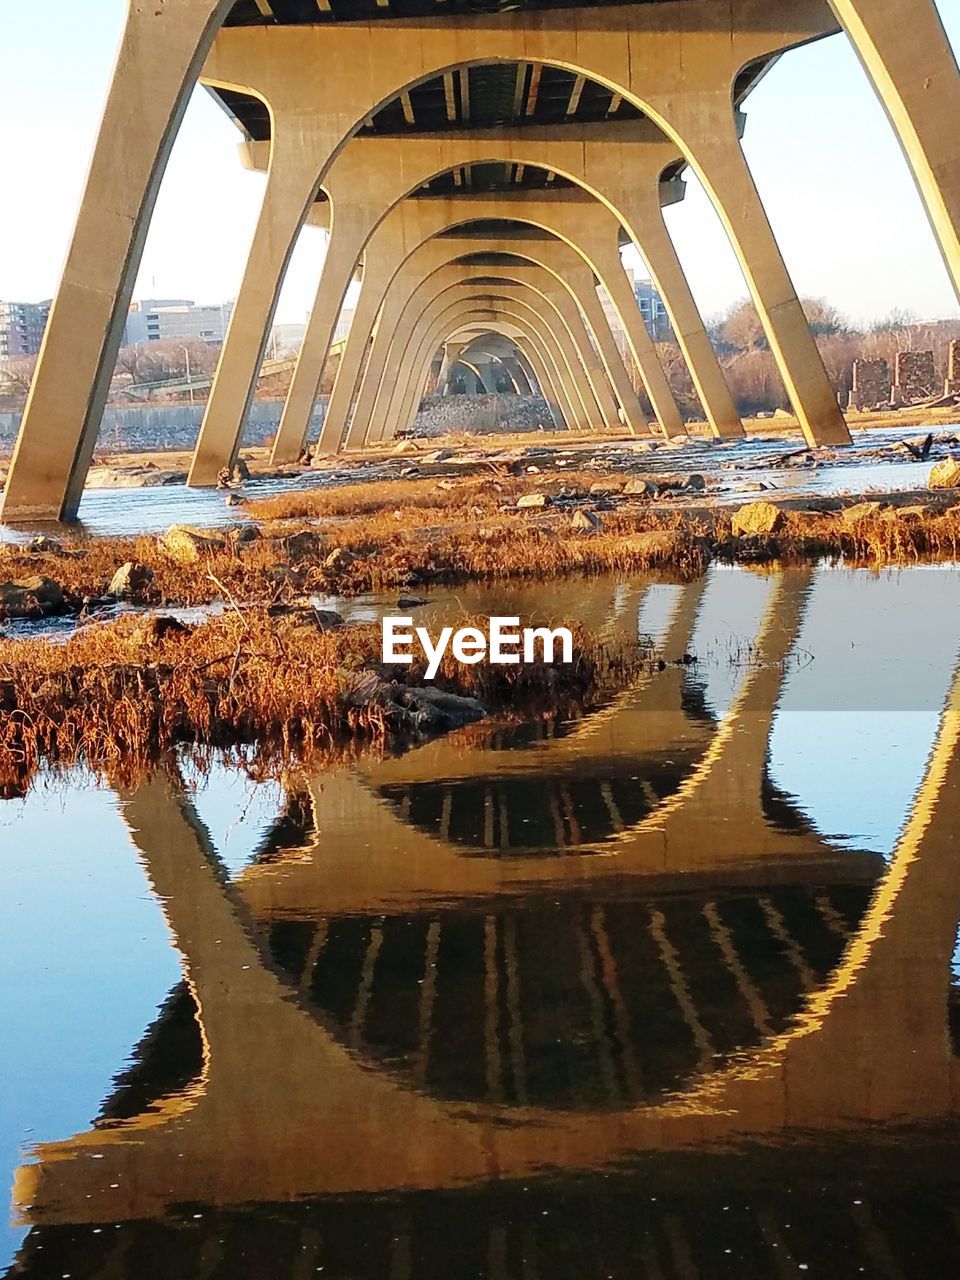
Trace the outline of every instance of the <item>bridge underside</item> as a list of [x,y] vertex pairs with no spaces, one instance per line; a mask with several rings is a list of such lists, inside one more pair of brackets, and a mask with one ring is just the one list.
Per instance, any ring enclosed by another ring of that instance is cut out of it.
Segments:
[[[953,279],[960,284],[960,144],[942,122],[960,110],[960,77],[932,0],[669,0],[585,4],[531,0],[476,5],[452,0],[171,0],[163,6],[132,6],[85,194],[4,494],[5,519],[73,517],[82,493],[158,188],[190,93],[202,81],[237,123],[244,163],[268,173],[261,214],[198,440],[189,483],[209,485],[237,455],[292,249],[306,223],[329,227],[327,259],[273,452],[278,465],[300,457],[345,297],[354,279],[361,280],[355,316],[340,357],[318,453],[382,442],[410,425],[424,391],[456,385],[541,394],[557,427],[681,433],[685,427],[657,350],[644,324],[619,256],[624,243],[638,247],[664,302],[709,429],[718,437],[739,436],[743,426],[664,222],[663,207],[683,197],[683,171],[696,171],[729,236],[796,415],[810,445],[845,443],[848,431],[740,146],[745,105],[755,84],[785,51],[844,29],[853,41],[907,154]],[[507,362],[461,362],[506,341]]]

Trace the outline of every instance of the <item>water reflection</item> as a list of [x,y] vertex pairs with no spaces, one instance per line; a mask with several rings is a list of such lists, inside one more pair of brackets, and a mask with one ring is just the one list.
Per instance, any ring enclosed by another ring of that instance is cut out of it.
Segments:
[[[960,902],[960,675],[943,696],[929,755],[899,838],[880,854],[823,836],[805,804],[773,780],[770,751],[778,714],[807,669],[797,656],[821,587],[808,573],[763,579],[766,609],[722,712],[703,694],[704,676],[679,667],[651,674],[595,716],[542,733],[465,732],[402,756],[319,778],[291,776],[276,818],[247,862],[229,877],[188,789],[175,777],[156,777],[118,800],[185,969],[91,1131],[39,1148],[16,1174],[15,1203],[29,1229],[12,1274],[27,1276],[483,1276],[496,1277],[786,1275],[948,1275],[957,1269],[958,1058],[951,1036],[960,1002],[952,968]],[[687,587],[675,597],[670,642],[689,644],[703,621],[704,592]],[[836,760],[824,746],[821,784],[837,785]],[[879,595],[884,608],[903,588],[891,575]]]

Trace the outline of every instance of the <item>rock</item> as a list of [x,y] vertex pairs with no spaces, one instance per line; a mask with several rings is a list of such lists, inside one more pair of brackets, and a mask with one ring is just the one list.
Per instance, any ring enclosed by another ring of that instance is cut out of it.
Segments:
[[951,457],[935,464],[931,470],[928,483],[930,489],[944,489],[960,487],[960,460]]
[[260,530],[256,525],[250,524],[236,525],[231,529],[229,535],[230,539],[236,547],[241,547],[249,545],[261,539],[262,535]]
[[926,520],[936,513],[933,508],[925,505],[913,505],[892,508],[887,513],[889,517],[908,523],[918,522]]
[[397,607],[401,609],[418,608],[426,605],[429,603],[425,598],[414,595],[401,595],[397,602]]
[[580,532],[591,533],[599,531],[602,527],[602,522],[599,516],[594,513],[582,509],[574,512],[571,522],[571,526],[575,531]]
[[56,539],[42,535],[38,535],[30,540],[27,545],[27,550],[32,553],[43,554],[47,553],[52,554],[59,554],[62,549],[61,543]]
[[416,452],[417,446],[411,440],[402,440],[392,448],[391,453],[395,455],[402,455]]
[[324,567],[334,572],[342,572],[351,566],[358,558],[354,553],[344,548],[337,548],[324,560]]
[[733,517],[732,528],[734,536],[767,536],[775,534],[783,528],[785,518],[781,510],[769,502],[759,501],[740,508]]
[[161,470],[155,467],[143,465],[123,468],[101,467],[92,468],[88,474],[86,482],[88,488],[101,489],[159,487],[184,482],[187,473],[181,472]]
[[159,539],[158,545],[161,550],[177,563],[185,565],[198,563],[203,557],[223,552],[226,548],[226,542],[219,536],[202,532],[192,527],[184,525],[172,525]]
[[322,631],[340,628],[345,624],[345,620],[337,611],[313,608],[309,611],[316,627]]
[[647,479],[637,478],[628,482],[623,491],[624,495],[635,496],[651,496],[654,492],[654,486]]
[[647,563],[668,562],[677,559],[683,546],[683,538],[677,531],[667,530],[651,530],[630,535],[623,539],[621,545],[624,551],[633,556],[638,556]]
[[249,466],[243,458],[238,457],[234,464],[232,475],[235,483],[242,483],[250,480],[251,476]]
[[458,481],[447,478],[446,477],[438,482],[437,488],[443,491],[448,491],[453,490],[459,487]]
[[420,473],[420,467],[411,464],[400,469],[399,474],[400,478],[407,478],[419,475]]
[[440,449],[422,456],[421,462],[427,464],[434,464],[443,462],[447,460],[452,456],[450,450]]
[[191,634],[194,628],[169,615],[161,615],[149,619],[140,631],[141,637],[143,642],[160,641],[169,635],[186,635]]
[[8,618],[20,618],[25,619],[38,618],[62,611],[65,607],[64,592],[58,583],[46,577],[36,576],[21,580],[0,583],[0,613]]
[[864,501],[845,508],[841,513],[841,518],[844,524],[852,526],[878,515],[884,507],[880,502]]
[[593,496],[604,496],[622,492],[624,486],[622,483],[614,481],[604,481],[595,483],[590,486],[589,493]]
[[142,596],[155,578],[154,571],[147,565],[137,562],[127,562],[117,570],[107,590],[107,595],[119,600],[132,599]]
[[325,538],[315,530],[301,530],[285,536],[281,540],[283,551],[290,562],[295,564],[311,557],[317,557],[325,544]]
[[225,500],[225,505],[232,508],[241,505],[241,500],[236,494],[230,493]]
[[706,482],[704,476],[698,473],[691,473],[684,481],[683,488],[688,491],[701,492],[706,489]]
[[411,713],[412,726],[422,732],[448,732],[485,718],[486,712],[482,705],[475,699],[452,694],[432,687],[402,687],[396,696],[397,704]]
[[517,501],[516,506],[520,509],[541,509],[551,505],[552,501],[550,495],[541,492],[522,495]]

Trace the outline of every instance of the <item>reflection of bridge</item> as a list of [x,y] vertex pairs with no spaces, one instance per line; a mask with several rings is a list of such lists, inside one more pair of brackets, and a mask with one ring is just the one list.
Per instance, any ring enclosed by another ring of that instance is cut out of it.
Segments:
[[[946,1005],[960,894],[960,849],[954,837],[960,793],[960,683],[952,690],[915,808],[871,903],[863,893],[877,864],[831,859],[814,837],[786,832],[756,844],[762,756],[750,728],[764,699],[767,730],[783,668],[769,662],[790,649],[798,605],[780,585],[763,629],[766,664],[751,672],[704,758],[662,810],[655,843],[621,832],[609,855],[509,861],[464,856],[417,832],[400,845],[400,823],[363,782],[350,791],[371,805],[354,813],[352,861],[376,868],[372,880],[350,869],[317,787],[318,854],[250,869],[233,890],[223,885],[201,827],[185,798],[158,779],[124,800],[126,818],[182,954],[202,1036],[199,1076],[123,1122],[38,1149],[38,1163],[19,1170],[16,1192],[23,1216],[35,1225],[101,1223],[156,1217],[180,1202],[220,1208],[331,1193],[453,1187],[556,1169],[597,1169],[640,1153],[689,1153],[712,1141],[775,1137],[789,1131],[840,1131],[881,1120],[922,1121],[953,1113],[959,1081],[946,1030]],[[534,1017],[569,1004],[561,1032],[572,1034],[562,1089]],[[738,780],[723,810],[713,777]],[[711,872],[710,892],[678,872]],[[408,875],[388,876],[391,861],[411,865]],[[662,1033],[663,1058],[643,1033]],[[272,961],[254,938],[265,927]],[[462,884],[445,877],[459,866]]]
[[[363,280],[322,439],[324,450],[387,437],[407,422],[439,348],[447,365],[507,342],[512,379],[542,389],[557,419],[575,427],[650,428],[596,294],[600,281],[620,322],[651,408],[668,434],[684,430],[677,403],[621,267],[620,243],[638,247],[661,294],[710,429],[720,437],[742,433],[737,411],[665,223],[662,209],[683,195],[682,170],[695,170],[731,243],[799,422],[811,444],[848,442],[847,428],[741,148],[742,105],[777,57],[812,40],[847,32],[906,152],[953,280],[960,283],[960,189],[956,141],[941,122],[957,113],[960,75],[931,0],[864,0],[653,0],[600,3],[530,0],[475,6],[465,0],[167,0],[162,5],[132,4],[88,182],[4,495],[6,518],[75,516],[93,449],[129,300],[161,180],[191,89],[202,79],[240,126],[248,163],[268,173],[261,213],[203,422],[189,483],[209,484],[235,456],[296,237],[308,222],[330,226],[327,259],[273,453],[276,462],[298,457],[345,294],[360,269]],[[486,260],[472,231],[442,266],[433,257],[447,231],[492,221],[511,249]],[[543,245],[528,244],[531,227],[547,237]]]

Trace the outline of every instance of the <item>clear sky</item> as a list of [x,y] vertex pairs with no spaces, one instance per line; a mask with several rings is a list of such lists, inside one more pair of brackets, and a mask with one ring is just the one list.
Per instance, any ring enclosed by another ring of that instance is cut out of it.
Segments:
[[[842,35],[786,55],[749,99],[745,150],[799,293],[829,299],[854,320],[869,320],[903,307],[920,318],[957,317],[960,312],[897,142],[846,39]],[[48,0],[41,6],[0,1],[5,109],[0,116],[4,198],[0,203],[0,298],[37,301],[54,293],[80,195],[122,23],[124,0]],[[203,90],[196,91],[166,177],[146,249],[136,296],[181,296],[214,303],[236,294],[263,190],[263,178],[242,171],[236,156],[237,130]],[[747,294],[742,277],[714,212],[692,177],[686,202],[668,213],[670,226],[699,304],[707,317],[719,313]],[[308,228],[294,258],[277,317],[282,321],[300,321],[311,305],[323,256],[324,234]],[[960,48],[960,0],[937,0],[955,48]]]

